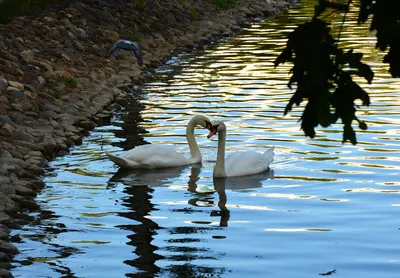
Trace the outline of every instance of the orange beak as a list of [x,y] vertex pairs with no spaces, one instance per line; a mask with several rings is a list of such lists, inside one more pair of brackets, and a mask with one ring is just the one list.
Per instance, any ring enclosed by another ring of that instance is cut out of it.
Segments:
[[212,128],[211,130],[210,128],[210,132],[207,137],[209,139],[210,138],[217,133],[217,129],[216,128]]

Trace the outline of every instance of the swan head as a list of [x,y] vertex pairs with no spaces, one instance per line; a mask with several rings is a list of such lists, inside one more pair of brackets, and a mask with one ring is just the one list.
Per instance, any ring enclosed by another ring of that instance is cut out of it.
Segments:
[[193,121],[195,125],[199,125],[206,129],[211,130],[212,126],[211,120],[207,117],[203,115],[196,115],[196,116],[192,118],[192,122]]
[[219,132],[225,131],[226,130],[226,126],[225,126],[224,122],[220,121],[216,121],[211,127],[212,128],[209,128],[210,133],[209,134],[207,137],[207,138],[211,138],[214,135]]

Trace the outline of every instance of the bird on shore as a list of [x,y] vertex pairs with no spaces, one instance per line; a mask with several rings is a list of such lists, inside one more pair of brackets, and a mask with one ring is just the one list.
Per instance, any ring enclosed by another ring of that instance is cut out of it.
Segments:
[[120,50],[120,49],[129,51],[133,51],[138,61],[138,63],[141,67],[143,64],[143,62],[141,52],[141,48],[139,44],[139,43],[133,41],[125,40],[117,40],[105,55],[105,58],[109,58],[114,52]]

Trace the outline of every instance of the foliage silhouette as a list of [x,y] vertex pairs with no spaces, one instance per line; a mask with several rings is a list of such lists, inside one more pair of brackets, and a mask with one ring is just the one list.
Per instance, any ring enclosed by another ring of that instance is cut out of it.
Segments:
[[393,77],[400,77],[400,0],[349,0],[343,3],[331,0],[320,0],[315,7],[315,14],[311,21],[298,26],[288,37],[287,45],[275,61],[275,67],[286,62],[292,62],[293,66],[290,71],[292,75],[288,84],[289,88],[296,84],[297,88],[286,107],[284,115],[292,110],[293,104],[299,105],[304,99],[308,100],[301,118],[301,128],[308,137],[315,138],[315,126],[327,127],[341,119],[343,126],[343,143],[349,141],[353,144],[357,144],[356,135],[352,125],[353,121],[357,122],[360,129],[367,130],[367,124],[356,116],[357,106],[354,101],[359,99],[365,107],[370,105],[370,100],[367,92],[354,82],[352,77],[356,75],[365,78],[369,84],[373,81],[374,74],[370,67],[361,61],[363,54],[354,52],[352,49],[345,51],[338,46],[341,30],[337,39],[332,36],[329,24],[319,17],[328,9],[333,9],[345,13],[341,28],[345,22],[346,15],[352,2],[357,2],[359,6],[358,23],[365,23],[369,17],[373,16],[370,29],[376,31],[377,41],[376,47],[383,51],[389,50],[383,61],[391,66],[389,71]]

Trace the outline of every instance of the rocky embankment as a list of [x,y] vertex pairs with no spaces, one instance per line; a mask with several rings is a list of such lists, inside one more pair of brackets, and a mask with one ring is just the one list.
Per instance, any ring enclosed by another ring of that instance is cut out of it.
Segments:
[[[40,177],[48,163],[55,155],[64,153],[75,144],[80,144],[83,136],[97,124],[101,124],[110,119],[114,109],[118,109],[126,100],[122,89],[136,82],[141,82],[149,72],[177,51],[190,51],[194,45],[200,46],[216,41],[223,36],[231,36],[263,17],[270,17],[289,7],[290,0],[238,0],[230,9],[218,9],[211,0],[88,0],[83,2],[66,1],[44,8],[38,16],[21,16],[8,25],[0,25],[0,277],[13,277],[7,269],[18,250],[11,242],[19,240],[18,236],[10,237],[10,229],[18,229],[20,215],[39,209],[34,199],[38,191],[45,187]],[[105,53],[118,38],[141,42],[144,66],[139,66],[133,52],[120,51],[108,59],[104,58]]]

